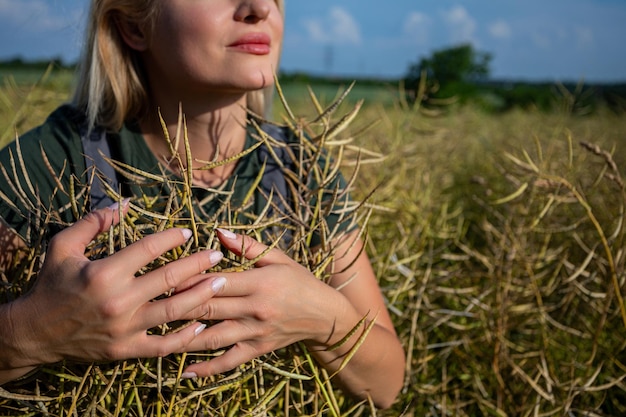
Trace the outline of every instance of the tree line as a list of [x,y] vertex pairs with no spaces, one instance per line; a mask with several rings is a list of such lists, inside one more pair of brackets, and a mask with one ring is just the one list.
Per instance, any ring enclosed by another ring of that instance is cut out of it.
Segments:
[[[545,82],[519,82],[507,80],[492,80],[490,64],[494,56],[490,53],[476,50],[471,44],[463,44],[434,51],[430,56],[420,58],[417,62],[410,64],[404,76],[400,79],[361,78],[355,81],[361,86],[380,86],[401,85],[407,100],[411,103],[419,102],[425,106],[439,106],[443,103],[448,104],[452,102],[464,105],[474,105],[490,112],[501,112],[516,108],[541,110],[539,111],[566,110],[578,114],[590,114],[603,107],[621,114],[626,112],[626,83],[616,84],[553,83]],[[16,72],[22,70],[38,70],[42,72],[51,66],[58,69],[73,69],[76,64],[64,62],[61,58],[34,60],[26,60],[20,57],[0,61],[0,69],[4,72]],[[290,73],[280,72],[279,79],[285,83],[294,83],[341,86],[349,84],[354,80],[338,77],[319,76],[303,72]]]
[[0,61],[0,69],[21,70],[39,70],[45,70],[52,65],[54,68],[71,69],[75,67],[75,64],[69,64],[59,57],[50,59],[28,60],[21,57],[15,57]]
[[419,101],[427,105],[453,101],[478,106],[488,111],[505,111],[513,108],[536,109],[543,111],[550,111],[555,109],[564,110],[577,114],[589,114],[601,107],[606,107],[621,114],[626,110],[626,84],[590,84],[566,82],[562,83],[498,81],[490,78],[490,64],[493,58],[490,53],[478,51],[470,44],[462,44],[457,46],[438,50],[410,65],[403,80],[408,99],[413,102]]

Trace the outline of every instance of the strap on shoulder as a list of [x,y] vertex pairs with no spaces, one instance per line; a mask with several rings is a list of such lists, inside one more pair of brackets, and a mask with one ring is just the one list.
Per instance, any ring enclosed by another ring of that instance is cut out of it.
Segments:
[[104,157],[111,158],[111,151],[106,132],[104,129],[96,127],[89,133],[85,123],[80,129],[81,140],[85,157],[85,162],[91,185],[90,192],[90,199],[91,209],[93,210],[110,206],[115,201],[107,195],[106,190],[102,182],[104,180],[114,189],[118,189],[118,182],[116,173],[112,165],[107,162]]
[[[261,185],[264,191],[269,192],[273,189],[274,193],[278,193],[286,200],[289,196],[289,191],[281,164],[287,168],[293,165],[288,153],[284,148],[274,148],[273,151],[280,161],[279,163],[270,152],[267,148],[267,142],[259,146],[259,154],[261,161],[266,163],[266,168],[263,176],[261,180]],[[261,126],[262,130],[278,142],[288,144],[288,131],[284,128],[266,123]]]
[[[287,206],[291,204],[292,196],[284,172],[284,168],[293,169],[294,163],[286,149],[274,146],[272,150],[276,157],[268,150],[269,143],[265,142],[259,148],[259,157],[261,162],[265,162],[265,169],[259,185],[266,195],[272,196],[273,206],[269,208],[268,213],[269,217],[277,210],[285,214],[289,213]],[[290,131],[285,127],[281,127],[267,123],[261,124],[261,129],[275,140],[285,144],[289,143]],[[293,240],[293,232],[286,228],[281,247],[285,248],[289,246]]]

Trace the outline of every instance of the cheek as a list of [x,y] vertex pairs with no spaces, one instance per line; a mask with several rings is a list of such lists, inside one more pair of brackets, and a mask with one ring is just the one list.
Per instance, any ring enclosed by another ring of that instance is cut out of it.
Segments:
[[180,5],[176,6],[174,1],[167,0],[160,13],[155,27],[155,31],[160,33],[163,37],[162,39],[178,39],[182,41],[192,39],[196,39],[211,32],[211,28],[219,27],[218,21],[219,17],[217,12],[209,7],[210,2],[194,2],[187,3],[184,7]]
[[284,31],[284,22],[282,16],[277,12],[270,23],[273,31],[274,33],[274,37],[282,46]]

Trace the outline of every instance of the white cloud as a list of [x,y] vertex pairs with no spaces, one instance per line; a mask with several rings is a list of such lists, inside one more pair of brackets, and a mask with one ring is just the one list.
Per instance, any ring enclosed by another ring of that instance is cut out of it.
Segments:
[[490,34],[493,38],[504,40],[512,38],[512,30],[510,25],[506,21],[502,20],[498,20],[489,25],[488,30]]
[[530,34],[533,44],[538,47],[542,49],[549,49],[552,45],[553,43],[549,36],[538,32],[533,32]]
[[588,27],[576,27],[575,30],[577,45],[580,49],[585,49],[590,48],[594,46],[594,33],[592,29]]
[[451,9],[444,12],[444,20],[448,27],[451,41],[455,43],[464,42],[470,42],[475,41],[474,36],[477,25],[476,21],[463,6],[456,6]]
[[430,39],[429,33],[430,35],[431,19],[426,15],[419,12],[411,12],[406,18],[404,22],[403,29],[404,34],[411,38],[412,41],[421,44],[428,44]]
[[312,40],[320,42],[325,42],[327,39],[327,34],[324,29],[321,21],[314,19],[307,19],[304,23],[305,28],[309,35]]
[[0,17],[12,20],[20,20],[34,14],[39,15],[46,13],[48,10],[46,3],[42,1],[14,0],[0,0]]
[[54,13],[50,3],[42,0],[0,0],[0,22],[13,25],[19,26],[25,30],[40,32],[51,30],[56,30],[63,29],[75,24],[76,14],[60,13]]
[[411,12],[405,20],[404,27],[404,32],[408,34],[408,33],[412,33],[417,32],[424,29],[423,28],[429,25],[430,21],[429,17],[423,13],[417,12]]
[[311,39],[317,42],[323,43],[327,43],[331,42],[337,44],[360,44],[362,39],[360,29],[355,19],[343,8],[336,6],[330,9],[328,16],[324,19],[308,19],[304,21],[304,25]]
[[558,27],[555,29],[553,28],[556,32],[555,36],[557,40],[562,41],[566,41],[569,39],[569,35],[568,30],[564,27]]

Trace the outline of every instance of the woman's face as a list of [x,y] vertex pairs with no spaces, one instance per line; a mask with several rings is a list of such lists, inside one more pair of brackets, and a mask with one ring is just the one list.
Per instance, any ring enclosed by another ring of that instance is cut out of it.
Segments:
[[179,93],[182,97],[189,94],[217,93],[222,92],[226,94],[252,91],[272,84],[274,73],[277,69],[283,33],[283,18],[274,0],[164,0],[159,4],[160,9],[150,41],[141,52],[153,91],[163,86]]

